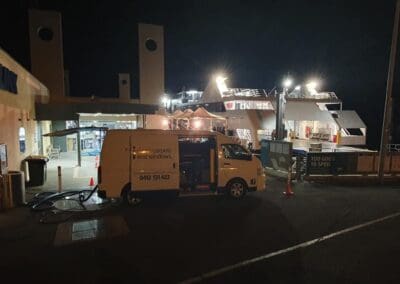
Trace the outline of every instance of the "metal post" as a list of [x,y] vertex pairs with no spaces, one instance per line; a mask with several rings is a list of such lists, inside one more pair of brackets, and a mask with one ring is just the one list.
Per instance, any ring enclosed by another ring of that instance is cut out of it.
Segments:
[[275,137],[272,137],[273,139],[278,140],[280,127],[279,117],[280,117],[280,99],[281,93],[277,93],[279,94],[276,94],[276,120],[275,133]]
[[298,154],[296,157],[296,180],[299,181],[301,180],[301,158]]
[[383,119],[381,139],[380,148],[380,156],[379,160],[378,175],[379,181],[382,185],[384,178],[384,170],[385,162],[387,151],[387,146],[389,138],[391,127],[392,101],[393,81],[396,62],[397,45],[399,34],[399,24],[400,4],[400,0],[397,0],[395,14],[393,30],[391,48],[389,63],[387,82],[385,103]]
[[57,167],[58,179],[58,192],[60,193],[62,190],[62,177],[61,170],[61,166],[59,166]]
[[81,145],[80,132],[78,129],[77,136],[77,151],[78,165],[80,168],[81,164]]
[[283,113],[284,111],[283,106],[283,102],[285,94],[285,90],[281,93],[277,94],[276,99],[276,119],[275,136],[275,140],[282,140],[283,138]]
[[282,95],[280,98],[281,102],[280,103],[280,140],[284,140],[286,138],[285,133],[285,124],[284,122],[286,105],[287,87],[286,89],[285,87]]

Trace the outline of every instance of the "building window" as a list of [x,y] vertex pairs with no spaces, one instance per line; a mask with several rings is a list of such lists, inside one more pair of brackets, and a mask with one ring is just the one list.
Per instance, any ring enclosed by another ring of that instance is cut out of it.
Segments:
[[148,50],[152,52],[156,50],[157,49],[157,45],[156,41],[150,38],[146,40],[145,45],[147,49]]
[[18,94],[17,83],[17,74],[0,64],[0,89],[3,90],[7,91],[14,94]]
[[25,153],[26,149],[26,144],[25,129],[24,127],[20,127],[19,130],[19,148],[21,153]]
[[44,41],[50,41],[52,40],[54,35],[52,30],[50,28],[44,27],[39,27],[37,31],[37,33],[40,39]]

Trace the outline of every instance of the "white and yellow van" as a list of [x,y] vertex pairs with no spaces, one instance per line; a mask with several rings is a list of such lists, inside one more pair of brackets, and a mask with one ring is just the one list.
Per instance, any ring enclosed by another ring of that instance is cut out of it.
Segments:
[[234,198],[240,198],[248,191],[265,190],[265,175],[260,160],[252,155],[239,144],[229,137],[216,132],[204,131],[176,130],[158,130],[140,129],[136,130],[108,130],[102,147],[99,171],[99,196],[122,197],[126,200],[143,195],[150,192],[172,192],[180,194],[204,193],[208,192],[219,193],[227,193]]

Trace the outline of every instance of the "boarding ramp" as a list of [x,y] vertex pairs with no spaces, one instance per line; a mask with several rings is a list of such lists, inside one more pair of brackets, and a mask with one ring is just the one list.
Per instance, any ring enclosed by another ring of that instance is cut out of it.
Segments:
[[[368,179],[376,179],[378,174],[379,160],[379,152],[360,148],[350,147],[339,147],[327,144],[311,147],[296,147],[292,142],[271,140],[261,140],[261,152],[260,156],[263,166],[267,169],[267,173],[276,174],[287,172],[289,168],[289,162],[292,166],[293,178],[300,180],[317,180],[321,181],[334,179],[338,180],[347,178]],[[384,173],[385,179],[395,179],[400,178],[400,152],[399,151],[388,152],[385,160]]]

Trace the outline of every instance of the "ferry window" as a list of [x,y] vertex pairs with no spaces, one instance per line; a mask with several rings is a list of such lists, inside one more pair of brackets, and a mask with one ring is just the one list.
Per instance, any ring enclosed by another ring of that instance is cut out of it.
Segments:
[[363,133],[360,128],[348,128],[346,129],[349,135],[359,136],[363,136]]
[[327,104],[325,105],[328,110],[340,110],[340,104]]
[[179,143],[185,143],[183,142],[190,143],[205,143],[210,142],[210,139],[207,137],[179,137],[178,139]]
[[236,144],[225,144],[221,146],[223,151],[225,159],[230,159],[247,160],[251,160],[251,154],[240,145]]

